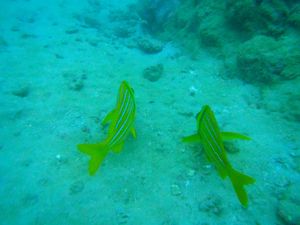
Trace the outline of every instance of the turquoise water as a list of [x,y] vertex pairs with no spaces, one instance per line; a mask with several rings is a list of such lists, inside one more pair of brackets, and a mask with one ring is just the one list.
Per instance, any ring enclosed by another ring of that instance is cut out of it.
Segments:
[[[0,224],[7,225],[143,225],[212,225],[216,224],[237,225],[261,225],[300,224],[300,94],[300,1],[205,0],[201,1],[173,0],[140,1],[60,0],[49,1],[31,0],[0,0]],[[201,144],[187,144],[180,141],[183,137],[197,132],[196,115],[206,103],[211,107],[222,131],[234,131],[250,136],[252,141],[237,140],[225,143],[227,157],[234,168],[254,178],[256,182],[245,187],[250,201],[247,207],[243,207],[238,200],[229,179],[221,179],[213,165],[207,160]],[[109,153],[94,177],[88,173],[89,157],[76,149],[78,143],[96,143],[104,139],[109,130],[101,125],[101,120],[115,107],[119,86],[124,79],[134,88],[136,107],[135,129],[137,136],[136,140],[129,135],[120,154]]]

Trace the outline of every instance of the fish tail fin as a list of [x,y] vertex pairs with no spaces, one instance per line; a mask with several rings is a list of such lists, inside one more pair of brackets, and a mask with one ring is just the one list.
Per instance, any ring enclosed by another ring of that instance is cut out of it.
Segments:
[[245,185],[253,184],[255,181],[255,179],[236,170],[232,168],[231,167],[230,173],[229,175],[233,186],[237,196],[241,204],[245,207],[247,207],[248,203],[248,197],[245,189],[244,186]]
[[89,164],[89,173],[90,175],[94,175],[100,166],[107,154],[109,149],[108,148],[106,144],[101,142],[102,143],[92,144],[78,144],[77,147],[79,150],[80,151],[90,156],[91,158]]

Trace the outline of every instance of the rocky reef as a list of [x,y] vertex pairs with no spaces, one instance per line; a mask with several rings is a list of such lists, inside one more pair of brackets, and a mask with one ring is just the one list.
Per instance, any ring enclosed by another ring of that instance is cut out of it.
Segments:
[[165,40],[170,40],[175,41],[194,56],[205,49],[211,52],[216,56],[224,59],[225,63],[234,64],[230,66],[228,74],[234,74],[241,79],[250,83],[267,85],[282,80],[290,80],[299,77],[299,63],[300,50],[295,47],[300,45],[300,35],[299,31],[300,19],[300,4],[295,1],[273,0],[274,1],[234,0],[223,1],[195,0],[171,1],[167,8],[164,0],[146,1],[140,9],[140,14],[145,22],[145,28],[149,32]]

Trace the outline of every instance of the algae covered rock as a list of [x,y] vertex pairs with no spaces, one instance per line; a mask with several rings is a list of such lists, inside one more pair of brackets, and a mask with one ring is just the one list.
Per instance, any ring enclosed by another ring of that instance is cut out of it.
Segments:
[[259,83],[264,84],[272,83],[276,81],[285,80],[289,80],[294,79],[300,76],[300,49],[296,47],[299,43],[289,40],[290,39],[278,41],[271,37],[259,35],[242,44],[239,47],[236,59],[237,59],[238,76],[242,79],[250,83]]
[[237,66],[239,71],[238,76],[244,80],[251,83],[270,83],[274,81],[279,79],[279,75],[284,67],[283,58],[278,51],[280,44],[274,39],[270,37],[264,36],[259,35],[241,45],[238,51],[237,56]]
[[300,4],[296,4],[291,11],[288,19],[289,23],[296,27],[296,28],[300,29]]
[[180,4],[180,0],[146,0],[144,1],[139,1],[141,2],[139,6],[139,14],[141,18],[141,19],[146,22],[143,24],[146,29],[152,33],[155,33],[163,30],[163,26],[167,21],[172,13],[176,10],[177,6]]
[[237,30],[241,31],[245,31],[250,33],[250,35],[261,34],[267,34],[273,36],[277,36],[283,33],[285,28],[289,10],[285,2],[279,0],[269,1],[238,0],[229,0],[226,4],[226,17],[229,23],[233,25]]

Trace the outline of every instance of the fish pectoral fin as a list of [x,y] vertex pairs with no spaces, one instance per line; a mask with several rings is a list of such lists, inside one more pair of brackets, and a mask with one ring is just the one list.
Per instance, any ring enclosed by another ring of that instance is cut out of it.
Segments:
[[112,150],[114,153],[120,153],[122,151],[124,144],[124,142],[121,143],[113,147]]
[[199,135],[197,134],[192,134],[194,135],[187,136],[182,138],[182,142],[191,143],[197,143],[201,142],[201,139]]
[[133,137],[136,138],[136,131],[134,127],[132,127],[130,131]]
[[106,116],[103,120],[101,124],[103,126],[104,126],[109,123],[112,119],[114,115],[115,111],[115,109],[113,110],[106,115]]
[[247,140],[251,140],[251,138],[245,135],[233,132],[221,132],[221,137],[223,141],[231,140],[236,139]]

